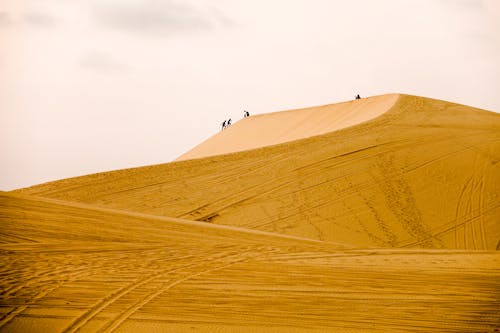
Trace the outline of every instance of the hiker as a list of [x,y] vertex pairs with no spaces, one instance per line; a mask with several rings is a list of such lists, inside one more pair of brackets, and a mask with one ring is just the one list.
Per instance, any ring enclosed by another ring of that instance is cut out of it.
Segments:
[[249,112],[245,110],[244,113],[244,118],[249,117],[250,116]]
[[224,120],[224,122],[222,124],[222,129],[223,131],[226,127],[226,120]]
[[231,117],[227,122],[227,127],[231,126]]
[[358,93],[355,98],[356,100],[361,99],[360,95]]

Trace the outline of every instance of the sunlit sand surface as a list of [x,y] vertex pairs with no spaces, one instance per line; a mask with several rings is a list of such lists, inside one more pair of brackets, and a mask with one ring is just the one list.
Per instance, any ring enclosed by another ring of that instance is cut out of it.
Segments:
[[302,139],[331,132],[370,120],[386,112],[398,99],[398,94],[388,94],[359,100],[308,108],[270,113],[261,115],[257,115],[246,118],[227,128],[221,133],[215,135],[176,159],[176,161],[217,155],[246,150]]
[[494,332],[500,330],[500,227],[500,115],[453,103],[405,95],[386,95],[320,107],[252,116],[237,123],[186,153],[174,163],[114,171],[63,180],[0,194],[0,264],[1,283],[0,332],[8,332],[348,332]]

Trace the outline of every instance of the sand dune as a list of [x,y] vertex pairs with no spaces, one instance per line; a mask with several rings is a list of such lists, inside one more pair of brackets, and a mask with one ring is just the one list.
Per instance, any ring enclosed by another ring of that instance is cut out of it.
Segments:
[[204,142],[177,158],[176,161],[198,158],[235,152],[258,148],[316,136],[359,124],[377,117],[389,110],[399,97],[396,93],[340,103],[301,109],[277,112],[253,116],[243,119],[225,130],[213,136]]
[[7,193],[0,191],[0,332],[460,332],[497,332],[500,328],[500,251],[500,199],[500,115],[448,102],[404,95],[386,95],[345,103],[250,117],[199,145],[172,163],[108,172],[57,181]]
[[492,332],[499,324],[498,308],[500,304],[497,293],[500,287],[500,256],[493,252],[478,252],[423,250],[361,250],[330,244],[167,218],[162,218],[24,196],[0,194],[0,221],[2,225],[0,273],[2,277],[1,287],[0,332],[180,332],[184,331],[229,332],[301,332],[305,331],[394,332]]
[[[394,103],[394,94],[374,98],[376,110],[371,116],[388,107],[382,115],[356,125],[313,137],[247,151],[160,165],[97,174],[49,183],[18,191],[22,193],[150,214],[242,227],[364,247],[406,247],[493,250],[499,245],[500,191],[499,153],[500,149],[500,115],[490,112],[452,103],[401,94]],[[314,108],[306,111],[285,111],[280,121],[280,113],[255,117],[257,125],[268,119],[274,124],[281,123],[284,128],[298,124],[295,115],[314,113]],[[319,115],[331,109],[338,113],[351,114],[356,101],[320,108]],[[239,135],[237,125],[216,138],[227,144]],[[321,134],[301,127],[299,134]],[[247,141],[249,131],[243,131],[241,137]],[[249,123],[255,122],[251,117],[240,124]],[[369,110],[370,98],[364,104]]]

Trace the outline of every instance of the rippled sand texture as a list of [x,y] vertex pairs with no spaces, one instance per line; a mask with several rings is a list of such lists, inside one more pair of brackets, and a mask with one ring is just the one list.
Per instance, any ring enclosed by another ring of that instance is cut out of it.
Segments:
[[[498,251],[500,236],[500,116],[494,113],[442,101],[404,95],[386,95],[347,103],[248,117],[189,151],[192,159],[166,164],[110,172],[57,181],[7,193],[0,191],[0,332],[306,332],[494,332],[500,330],[500,255]],[[252,142],[252,127],[257,137]]]

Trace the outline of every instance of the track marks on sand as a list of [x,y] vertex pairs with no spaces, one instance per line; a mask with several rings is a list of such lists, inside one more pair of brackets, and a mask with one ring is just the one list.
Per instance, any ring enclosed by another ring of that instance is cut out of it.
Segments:
[[387,205],[408,233],[415,238],[423,247],[430,248],[436,247],[432,244],[437,240],[432,240],[432,235],[429,230],[422,220],[418,207],[416,205],[411,189],[406,182],[402,173],[395,168],[394,157],[392,154],[385,154],[378,157],[379,166],[381,173],[384,177],[384,181],[378,182],[382,189],[382,193],[386,196]]
[[[152,298],[160,291],[166,291],[171,287],[184,281],[193,276],[200,275],[207,271],[216,270],[217,268],[208,269],[196,273],[185,273],[190,269],[201,268],[207,266],[212,266],[217,267],[217,263],[231,257],[244,257],[244,253],[235,255],[230,255],[223,253],[215,253],[212,259],[204,260],[202,253],[188,255],[173,259],[174,263],[179,261],[183,264],[174,264],[172,268],[167,265],[168,269],[159,270],[158,272],[148,274],[140,277],[134,281],[116,290],[96,303],[85,312],[74,320],[63,332],[70,333],[76,332],[90,321],[102,313],[107,307],[136,290],[142,287],[146,287],[150,284],[160,283],[164,285],[163,279],[167,279],[168,283],[166,287],[161,287],[156,291],[139,300],[131,307],[121,312],[122,314],[108,324],[106,327],[112,328],[120,324],[114,324],[117,322],[121,323],[129,316]],[[147,253],[150,257],[147,259],[152,262],[162,260],[161,257],[152,258],[151,253]],[[185,274],[187,274],[187,277],[181,277]]]
[[[173,271],[168,273],[177,273],[178,277],[169,278],[169,281],[165,282],[156,290],[148,294],[143,298],[139,300],[131,306],[124,310],[116,317],[107,322],[99,331],[100,332],[108,333],[114,331],[136,312],[148,303],[160,295],[166,292],[170,289],[190,279],[206,274],[227,268],[237,263],[240,263],[256,256],[254,255],[249,256],[248,253],[237,253],[239,254],[226,256],[219,259],[219,260],[210,262],[205,262],[201,264],[194,264],[180,269],[184,270],[187,268],[195,268],[195,272],[183,272]],[[229,260],[229,263],[221,263],[217,262],[220,260],[225,261]],[[196,268],[202,268],[201,270],[197,270]],[[206,268],[207,266],[211,268]]]
[[[30,289],[34,291],[39,291],[33,296],[28,298],[22,297],[20,299],[23,304],[15,306],[12,310],[3,315],[0,319],[0,329],[31,306],[35,304],[59,288],[64,284],[85,276],[87,268],[81,268],[76,270],[66,269],[62,269],[54,271],[49,274],[46,271],[39,274],[35,274],[35,278],[28,279],[28,282],[21,284],[12,289],[9,294],[4,297],[2,294],[2,303],[8,304],[7,300],[17,293],[22,290]],[[36,286],[35,283],[39,283]]]
[[48,286],[49,287],[45,286],[44,289],[37,294],[24,304],[16,307],[5,315],[0,319],[0,329],[13,319],[24,311],[30,306],[36,304],[36,302],[43,298],[52,292],[59,287],[60,287],[61,283],[55,283]]

